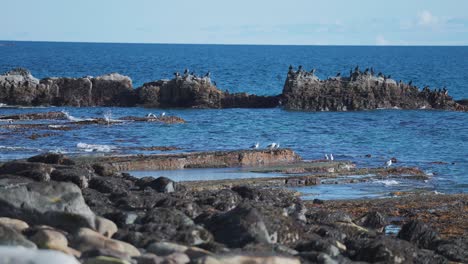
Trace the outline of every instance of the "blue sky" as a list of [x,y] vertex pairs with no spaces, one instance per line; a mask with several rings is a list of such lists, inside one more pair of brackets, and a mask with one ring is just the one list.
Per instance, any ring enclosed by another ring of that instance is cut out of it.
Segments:
[[419,0],[360,0],[349,1],[329,0],[291,0],[287,1],[271,0],[234,0],[230,1],[216,0],[173,0],[169,1],[153,0],[0,0],[1,13],[0,20],[0,40],[71,41],[94,42],[178,43],[254,44],[340,45],[468,45],[468,1],[462,0],[427,1]]

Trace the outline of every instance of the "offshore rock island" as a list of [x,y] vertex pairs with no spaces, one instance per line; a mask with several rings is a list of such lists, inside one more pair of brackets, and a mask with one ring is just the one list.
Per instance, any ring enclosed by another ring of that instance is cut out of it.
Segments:
[[186,72],[182,75],[178,73],[174,74],[174,78],[170,80],[159,80],[143,84],[142,86],[134,89],[131,78],[115,73],[94,77],[70,78],[60,77],[37,79],[26,69],[14,69],[0,76],[0,103],[9,105],[32,106],[125,106],[196,108],[273,108],[278,106],[291,110],[326,111],[340,111],[367,110],[387,108],[410,109],[436,109],[458,111],[468,111],[466,100],[455,101],[448,93],[447,88],[431,90],[427,87],[420,90],[410,82],[397,81],[381,73],[375,74],[373,69],[362,71],[357,67],[349,72],[349,76],[342,76],[340,72],[336,77],[320,80],[315,74],[315,70],[308,72],[299,67],[297,71],[291,66],[287,75],[282,94],[274,96],[266,96],[250,95],[246,93],[230,93],[226,91],[221,91],[211,80],[209,74],[201,77]]

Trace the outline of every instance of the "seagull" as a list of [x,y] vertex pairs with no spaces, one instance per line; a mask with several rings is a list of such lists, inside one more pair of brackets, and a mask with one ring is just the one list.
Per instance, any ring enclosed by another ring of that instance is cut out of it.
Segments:
[[280,147],[280,144],[278,143],[277,143],[274,148],[277,149],[281,148]]
[[161,115],[161,117],[164,117],[166,114],[164,111]]
[[156,118],[156,116],[152,113],[148,113],[146,117],[149,118]]
[[259,143],[258,142],[254,144],[249,148],[255,149],[258,149],[259,147]]
[[325,159],[328,160],[329,160],[329,158],[328,154],[325,154]]
[[267,148],[271,150],[275,148],[277,144],[276,143],[272,143],[268,145]]
[[330,154],[330,160],[333,161],[334,159],[333,154]]
[[389,160],[385,163],[385,167],[387,168],[391,166],[393,164],[391,159]]

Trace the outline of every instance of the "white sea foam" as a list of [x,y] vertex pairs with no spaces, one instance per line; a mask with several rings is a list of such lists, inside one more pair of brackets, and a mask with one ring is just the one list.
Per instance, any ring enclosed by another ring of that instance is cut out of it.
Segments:
[[374,182],[379,183],[384,185],[387,186],[397,185],[401,183],[395,180],[378,180]]
[[32,151],[30,150],[35,151],[41,151],[41,149],[31,148],[25,147],[9,146],[0,145],[0,150],[11,151],[25,150]]
[[49,128],[60,128],[67,127],[65,125],[48,125]]
[[67,120],[74,122],[77,122],[85,120],[83,119],[77,118],[69,114],[69,112],[65,111],[61,111],[65,116]]
[[107,145],[89,144],[83,143],[81,142],[77,144],[77,148],[78,148],[86,152],[110,152],[114,150],[115,148],[115,147]]

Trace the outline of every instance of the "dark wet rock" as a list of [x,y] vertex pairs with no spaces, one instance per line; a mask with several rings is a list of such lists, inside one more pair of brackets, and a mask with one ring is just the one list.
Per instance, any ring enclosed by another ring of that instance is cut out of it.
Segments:
[[157,202],[155,206],[157,207],[172,208],[179,210],[191,218],[195,218],[200,215],[203,209],[201,207],[204,205],[199,202],[194,200],[195,198],[190,197],[187,193],[177,193],[170,196],[169,195],[162,199]]
[[316,235],[311,237],[310,237],[305,241],[299,243],[295,248],[296,250],[300,252],[304,252],[313,251],[326,253],[328,255],[334,257],[338,256],[341,253],[339,248],[336,246],[338,242],[334,240],[331,238],[323,238],[320,236]]
[[387,220],[383,215],[378,212],[372,211],[374,212],[369,212],[367,213],[359,219],[358,219],[356,223],[364,227],[374,229],[380,232],[382,232],[386,225],[388,225],[388,221]]
[[352,260],[372,262],[389,263],[447,263],[447,260],[431,251],[418,249],[418,247],[406,241],[387,237],[378,237],[374,239],[361,239],[351,240],[347,243],[348,251]]
[[439,241],[439,242],[435,248],[435,252],[445,257],[449,260],[464,263],[468,263],[468,240],[465,236],[465,238],[461,238],[449,240],[443,240]]
[[230,247],[242,247],[250,243],[266,243],[268,244],[273,242],[268,231],[262,216],[258,211],[258,210],[248,204],[242,204],[227,212],[216,214],[204,221],[204,226],[213,234],[216,241],[224,244]]
[[169,179],[170,178],[162,177],[162,176],[155,179],[152,177],[144,177],[136,181],[136,185],[143,189],[148,187],[153,189],[157,191],[157,192],[166,193],[170,193],[175,191],[175,182]]
[[128,225],[133,225],[137,219],[142,217],[146,214],[145,213],[144,211],[119,211],[115,210],[105,214],[103,216],[111,220],[120,228],[124,228]]
[[468,99],[463,99],[455,101],[459,104],[464,106],[468,106]]
[[0,224],[0,246],[20,246],[28,248],[37,248],[36,244],[35,244],[27,239],[22,234],[11,228],[4,225]]
[[223,189],[218,191],[206,191],[197,193],[196,199],[196,203],[202,206],[211,206],[218,210],[223,211],[227,211],[232,209],[236,207],[243,199],[235,192],[231,190],[227,189]]
[[133,184],[131,181],[123,179],[124,178],[112,178],[106,177],[96,176],[91,178],[89,182],[89,188],[94,189],[102,193],[112,193],[121,194],[126,193],[131,190],[132,186],[133,188]]
[[148,212],[143,216],[139,216],[136,220],[134,225],[128,225],[128,229],[118,231],[115,237],[141,247],[145,247],[150,243],[157,241],[173,241],[191,245],[195,245],[209,242],[213,240],[211,233],[210,233],[201,226],[194,224],[193,220],[180,211],[175,209],[165,208],[154,208]]
[[36,120],[47,119],[52,120],[65,119],[66,117],[65,113],[63,112],[52,111],[50,112],[29,113],[25,114],[5,115],[0,116],[0,119],[25,120]]
[[156,206],[160,202],[166,198],[166,195],[162,193],[158,193],[152,190],[148,191],[135,191],[118,194],[111,198],[114,202],[115,206],[121,209],[126,210],[131,210],[150,209]]
[[320,199],[315,198],[317,199],[313,199],[313,204],[320,204],[318,205],[324,204],[324,201]]
[[221,100],[221,104],[222,108],[274,108],[278,106],[280,100],[280,96],[264,96],[252,95],[245,93],[236,93],[234,94],[224,93]]
[[102,163],[96,163],[92,165],[92,167],[97,175],[102,176],[108,177],[110,176],[114,176],[117,174],[117,170],[112,166],[108,164]]
[[433,249],[440,238],[438,234],[431,228],[421,221],[417,220],[413,220],[403,225],[400,231],[397,236],[398,238],[406,240],[415,244],[422,248]]
[[[90,188],[86,188],[82,190],[82,193],[87,205],[91,208],[93,212],[95,212],[99,215],[104,215],[115,211],[114,204],[109,197],[109,195],[100,192]],[[113,220],[115,219],[110,219]]]
[[94,228],[94,214],[86,204],[79,188],[75,185],[71,183],[55,182],[51,181],[46,183],[38,182],[32,182],[18,183],[18,180],[3,178],[0,181],[0,212],[1,216],[14,217],[25,221],[31,224],[45,224],[60,228],[67,230],[73,230],[80,227],[89,227]]
[[385,108],[418,109],[427,108],[467,111],[468,108],[455,102],[445,91],[425,89],[421,91],[416,87],[405,83],[398,83],[394,80],[383,76],[374,76],[369,73],[360,72],[358,68],[348,76],[333,77],[326,80],[320,80],[312,73],[306,72],[302,70],[298,71],[290,70],[287,77],[283,90],[283,104],[286,109],[295,109],[319,111],[343,111]]
[[56,169],[52,172],[51,177],[52,180],[64,182],[71,182],[77,185],[82,189],[87,188],[89,184],[89,180],[94,176],[94,173],[88,169],[79,167],[56,167]]
[[309,223],[317,224],[332,224],[338,222],[349,223],[353,222],[351,216],[343,212],[338,211],[336,212],[331,212],[324,210],[316,210],[318,211],[313,211],[308,214],[307,215],[307,219]]
[[52,166],[42,163],[34,163],[19,161],[12,161],[3,164],[0,168],[0,174],[12,174],[27,177],[37,181],[49,181],[54,170]]

